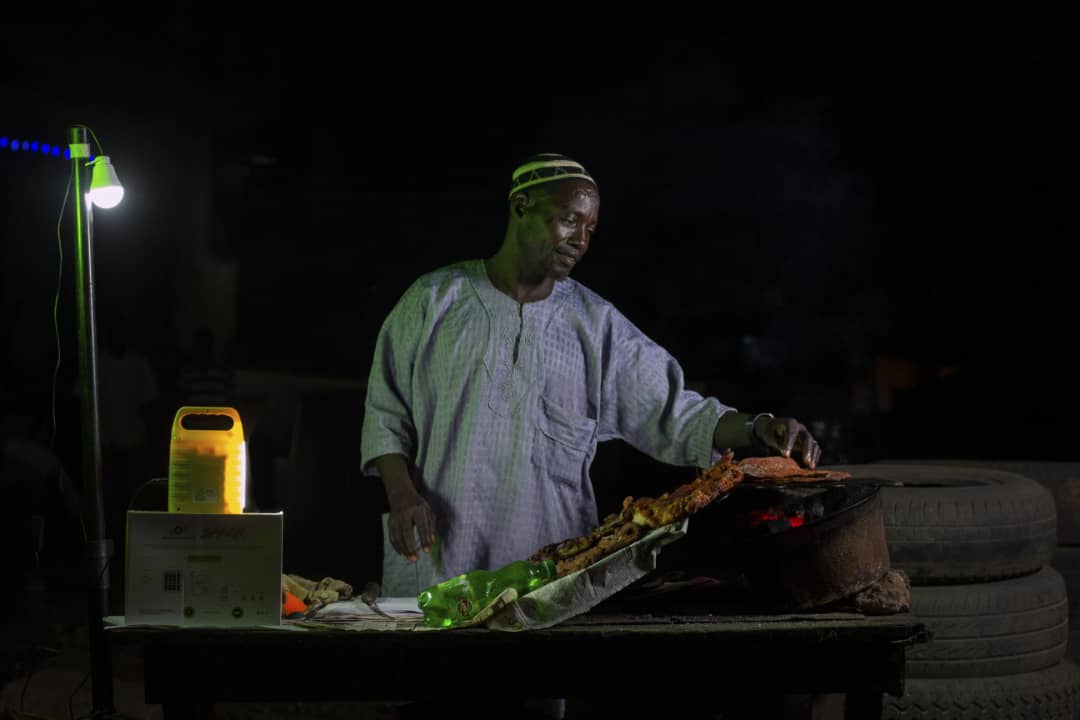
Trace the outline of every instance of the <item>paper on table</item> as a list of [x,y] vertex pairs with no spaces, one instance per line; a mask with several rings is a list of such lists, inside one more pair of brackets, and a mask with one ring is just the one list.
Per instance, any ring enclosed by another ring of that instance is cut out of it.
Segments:
[[[349,600],[337,601],[326,605],[313,615],[312,619],[328,622],[335,621],[349,621],[359,619],[384,619],[357,597]],[[407,619],[422,618],[422,614],[415,597],[390,597],[379,599],[378,605],[381,610],[395,619]]]

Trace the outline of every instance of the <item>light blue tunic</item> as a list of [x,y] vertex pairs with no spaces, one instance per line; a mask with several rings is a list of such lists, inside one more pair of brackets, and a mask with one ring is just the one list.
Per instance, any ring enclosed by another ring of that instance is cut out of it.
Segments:
[[599,523],[589,469],[599,441],[619,438],[656,459],[674,465],[708,467],[720,457],[711,446],[718,417],[732,408],[685,388],[682,369],[672,356],[642,333],[610,303],[572,279],[556,282],[548,299],[521,304],[494,288],[480,259],[451,265],[423,276],[408,289],[386,319],[379,334],[367,390],[362,441],[363,471],[375,475],[374,458],[394,452],[408,457],[415,484],[437,514],[437,548],[414,567],[389,545],[384,515],[383,595],[408,596],[443,579],[475,569],[492,569],[528,556],[544,545],[587,533]]

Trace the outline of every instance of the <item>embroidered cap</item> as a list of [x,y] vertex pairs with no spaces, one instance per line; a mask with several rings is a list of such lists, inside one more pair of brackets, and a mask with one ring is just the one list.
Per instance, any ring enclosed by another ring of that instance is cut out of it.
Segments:
[[513,171],[510,195],[525,188],[547,182],[569,179],[584,179],[595,186],[596,182],[588,173],[581,164],[563,155],[551,153],[542,153],[529,158]]

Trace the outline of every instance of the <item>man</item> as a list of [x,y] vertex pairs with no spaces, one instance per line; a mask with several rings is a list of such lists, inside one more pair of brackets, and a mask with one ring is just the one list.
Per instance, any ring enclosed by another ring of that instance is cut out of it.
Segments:
[[384,524],[384,595],[409,596],[434,583],[477,568],[492,569],[526,557],[544,545],[589,532],[599,521],[588,471],[599,441],[619,438],[662,462],[707,468],[724,449],[758,445],[762,451],[788,455],[813,468],[820,453],[816,442],[798,421],[743,413],[685,388],[681,366],[609,303],[568,276],[588,251],[599,219],[598,184],[580,164],[562,155],[542,154],[529,159],[512,172],[508,222],[502,245],[493,257],[454,264],[423,276],[408,289],[386,319],[379,334],[367,392],[361,459],[366,472],[374,466],[383,481],[391,509]]

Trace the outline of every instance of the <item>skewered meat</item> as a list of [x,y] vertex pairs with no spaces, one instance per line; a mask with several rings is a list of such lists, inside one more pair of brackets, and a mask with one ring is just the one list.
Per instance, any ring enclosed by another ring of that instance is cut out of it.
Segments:
[[659,527],[682,520],[706,506],[721,494],[733,488],[742,479],[742,472],[734,462],[732,453],[728,452],[712,467],[701,472],[694,480],[656,498],[624,498],[622,512],[607,516],[601,525],[586,535],[569,539],[543,547],[529,558],[534,561],[555,559],[559,578],[588,566],[630,544],[645,534],[645,530]]
[[603,523],[588,534],[548,545],[535,552],[529,559],[535,561],[552,558],[556,563],[558,576],[562,577],[590,565],[639,539],[649,530],[679,521],[697,512],[744,479],[748,481],[785,483],[820,481],[841,481],[850,479],[850,473],[802,468],[792,459],[778,456],[748,458],[736,463],[729,451],[716,464],[700,473],[694,480],[656,498],[624,498],[621,512],[605,517]]

